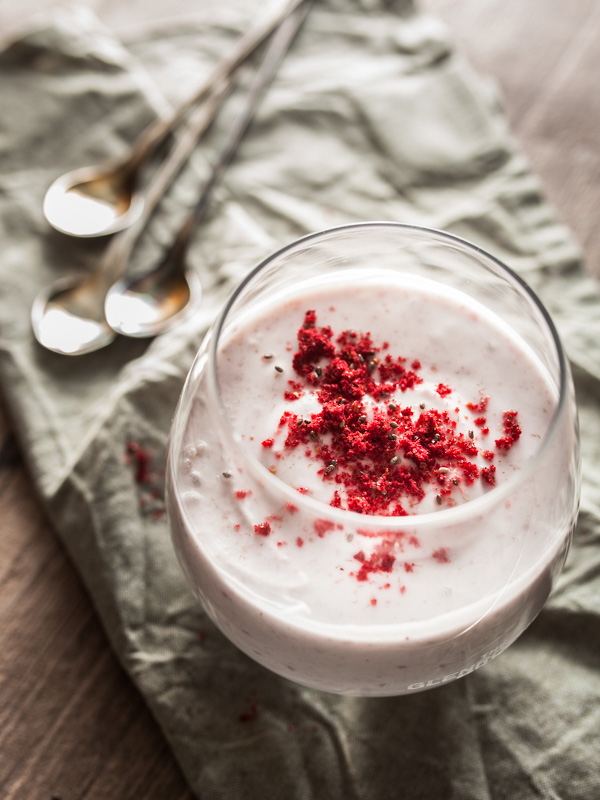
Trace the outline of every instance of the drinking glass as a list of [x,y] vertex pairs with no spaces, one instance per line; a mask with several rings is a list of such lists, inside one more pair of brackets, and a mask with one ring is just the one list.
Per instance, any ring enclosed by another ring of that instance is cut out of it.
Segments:
[[[308,687],[345,694],[381,696],[404,694],[431,688],[468,675],[501,653],[519,636],[541,610],[564,564],[578,510],[580,473],[577,415],[570,372],[555,326],[538,298],[517,274],[477,246],[443,231],[386,222],[370,222],[345,226],[305,236],[264,259],[235,289],[207,334],[188,375],[173,420],[167,463],[167,507],[175,550],[191,587],[216,625],[240,649],[268,669]],[[465,298],[466,308],[474,307],[495,320],[519,342],[548,385],[553,399],[546,430],[525,462],[505,480],[466,503],[402,517],[363,514],[340,508],[297,490],[258,458],[230,413],[227,392],[251,399],[255,386],[224,384],[223,361],[227,344],[259,310],[314,291],[329,293],[333,304],[341,287],[360,295],[364,284],[375,281],[381,287],[429,285],[439,294]],[[394,554],[381,574],[360,573],[377,553]],[[436,573],[435,554],[452,552],[452,562]],[[265,519],[273,520],[272,536],[256,535]]]

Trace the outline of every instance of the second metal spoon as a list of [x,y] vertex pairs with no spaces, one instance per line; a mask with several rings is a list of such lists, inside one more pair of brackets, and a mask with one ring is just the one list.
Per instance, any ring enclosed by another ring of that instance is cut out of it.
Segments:
[[266,88],[291,44],[308,11],[310,3],[306,0],[279,26],[249,89],[242,109],[228,131],[208,179],[173,243],[155,268],[141,277],[132,279],[125,276],[114,284],[107,293],[105,305],[106,321],[115,332],[132,337],[150,337],[159,334],[181,320],[194,310],[194,293],[186,291],[185,284],[191,273],[186,267],[186,254],[193,233],[204,212],[213,189],[236,151],[254,115]]

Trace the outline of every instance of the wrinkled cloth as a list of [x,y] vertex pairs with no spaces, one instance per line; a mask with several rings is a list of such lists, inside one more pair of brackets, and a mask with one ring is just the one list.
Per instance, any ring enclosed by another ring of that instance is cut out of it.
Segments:
[[[103,351],[74,359],[46,352],[34,341],[28,316],[36,291],[61,276],[94,267],[104,242],[70,239],[49,229],[42,216],[42,197],[51,180],[67,170],[121,154],[151,119],[188,95],[257,14],[253,5],[237,0],[195,3],[198,21],[118,42],[90,12],[76,6],[45,18],[0,53],[0,220],[2,244],[0,307],[0,384],[36,487],[65,546],[84,579],[114,649],[159,722],[195,794],[202,799],[262,798],[360,800],[455,798],[474,800],[599,797],[600,645],[600,302],[569,233],[558,221],[507,128],[495,85],[477,74],[451,49],[445,29],[406,0],[332,0],[316,4],[279,72],[237,156],[217,190],[189,256],[205,287],[202,309],[190,322],[150,342],[119,339]],[[573,368],[581,421],[584,478],[580,517],[567,565],[550,600],[535,622],[507,652],[468,677],[429,692],[384,699],[340,697],[303,688],[267,672],[233,647],[213,626],[187,586],[173,553],[163,501],[163,468],[168,431],[182,383],[208,324],[233,286],[268,252],[300,235],[334,225],[369,219],[396,220],[450,230],[483,246],[523,276],[539,294],[555,320]],[[157,256],[191,205],[226,124],[241,98],[235,94],[161,205],[135,255],[132,269]],[[137,446],[150,456],[141,466]]]

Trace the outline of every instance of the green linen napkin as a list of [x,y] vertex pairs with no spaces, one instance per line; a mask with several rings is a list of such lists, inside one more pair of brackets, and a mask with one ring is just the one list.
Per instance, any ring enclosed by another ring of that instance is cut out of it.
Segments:
[[[199,23],[152,33],[122,45],[88,12],[76,6],[51,16],[0,53],[2,112],[0,143],[0,219],[2,242],[0,313],[0,381],[35,483],[60,536],[81,573],[118,656],[161,725],[197,797],[375,800],[390,798],[590,798],[600,793],[597,768],[600,674],[600,305],[593,283],[583,275],[577,249],[544,200],[537,182],[508,132],[494,88],[452,52],[442,28],[407,1],[333,0],[316,4],[269,93],[194,242],[191,259],[206,289],[203,307],[193,321],[149,343],[119,339],[107,349],[78,359],[46,353],[34,342],[29,323],[30,305],[40,287],[64,274],[93,267],[103,243],[71,240],[48,229],[40,210],[45,188],[60,173],[122,152],[151,117],[187,95],[250,22],[255,9],[241,0],[196,3]],[[214,628],[188,590],[172,552],[163,502],[163,463],[169,424],[183,380],[208,323],[234,284],[273,248],[309,231],[362,219],[389,219],[449,229],[481,244],[516,270],[538,291],[557,323],[573,365],[583,434],[584,482],[580,521],[566,568],[549,603],[527,632],[502,656],[466,678],[430,692],[389,699],[344,698],[308,690],[274,676],[242,655]],[[235,97],[156,215],[135,259],[139,266],[168,239],[191,203],[226,120],[238,103]]]

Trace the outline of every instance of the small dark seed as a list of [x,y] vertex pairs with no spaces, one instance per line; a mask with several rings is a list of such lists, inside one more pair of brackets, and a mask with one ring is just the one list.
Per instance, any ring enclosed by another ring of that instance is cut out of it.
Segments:
[[265,354],[261,357],[265,360],[269,360],[273,358],[274,356],[273,354],[269,353]]
[[439,505],[443,504],[442,503],[442,499],[440,495],[436,495],[436,503]]
[[452,481],[453,485],[458,486],[459,484],[459,480],[456,478],[455,477]]
[[420,402],[419,408],[423,410],[424,408],[425,410],[426,405],[423,401],[421,404]]
[[278,365],[275,365],[275,369],[278,373],[282,373],[284,371],[282,367]]
[[224,478],[230,478],[232,477],[232,473],[229,471],[224,471],[222,474]]
[[399,457],[397,456],[393,456],[390,461],[391,466],[392,465],[396,465],[399,461]]

